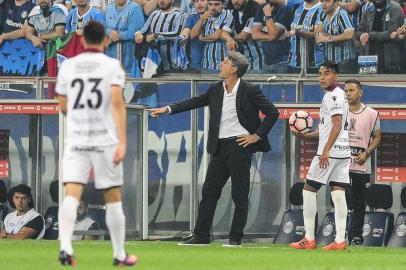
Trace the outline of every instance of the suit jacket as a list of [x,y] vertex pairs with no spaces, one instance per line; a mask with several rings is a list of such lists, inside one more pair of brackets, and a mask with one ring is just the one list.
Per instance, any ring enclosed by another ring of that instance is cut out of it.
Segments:
[[[279,115],[278,109],[264,96],[259,88],[255,85],[247,82],[241,79],[238,89],[236,99],[236,107],[238,119],[240,123],[249,133],[258,135],[261,139],[256,143],[252,145],[253,152],[261,151],[266,152],[271,149],[267,135],[277,120]],[[198,96],[169,105],[172,114],[183,112],[202,107],[209,106],[210,113],[208,139],[207,144],[207,151],[211,154],[215,154],[217,147],[222,110],[224,90],[223,85],[223,80],[212,84],[206,92]],[[261,123],[259,112],[266,116]]]

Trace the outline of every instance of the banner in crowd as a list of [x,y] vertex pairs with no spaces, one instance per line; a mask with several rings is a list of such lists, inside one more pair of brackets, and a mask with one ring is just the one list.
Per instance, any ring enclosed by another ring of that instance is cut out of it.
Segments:
[[18,39],[14,40],[9,40],[5,41],[0,47],[0,75],[15,76],[39,76],[42,68],[44,64],[45,54],[45,50],[42,48],[38,48],[34,46],[31,42],[25,39]]
[[[47,58],[48,76],[51,77],[56,77],[58,73],[58,68],[63,61],[67,58],[73,57],[78,54],[84,50],[83,46],[80,41],[80,36],[75,32],[71,32],[66,35],[62,37],[55,37],[51,39],[48,43],[47,48],[47,53],[46,60]],[[55,87],[54,83],[49,83],[48,88],[48,98],[53,98],[55,95]]]

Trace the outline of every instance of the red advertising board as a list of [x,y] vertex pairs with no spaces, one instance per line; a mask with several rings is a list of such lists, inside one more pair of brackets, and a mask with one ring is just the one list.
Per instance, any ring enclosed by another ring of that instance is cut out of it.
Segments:
[[27,104],[23,103],[21,104],[15,103],[1,104],[0,102],[0,114],[58,114],[59,110],[59,108],[58,104],[54,103],[37,103]]
[[[375,109],[379,112],[381,121],[382,120],[406,120],[406,109],[389,109],[373,108]],[[313,119],[318,119],[319,117],[319,108],[314,107],[310,108],[286,107],[282,107],[284,108],[279,108],[280,116],[281,119],[288,119],[292,113],[293,113],[300,110],[306,111],[311,115]]]
[[381,144],[377,151],[377,157],[376,180],[379,182],[406,182],[406,134],[398,133],[382,133],[382,139]]
[[315,155],[316,155],[318,143],[318,140],[304,140],[299,138],[299,154],[300,162],[299,179],[301,180],[305,180],[308,171],[312,160]]
[[7,160],[0,160],[0,177],[8,177],[9,175],[9,161]]

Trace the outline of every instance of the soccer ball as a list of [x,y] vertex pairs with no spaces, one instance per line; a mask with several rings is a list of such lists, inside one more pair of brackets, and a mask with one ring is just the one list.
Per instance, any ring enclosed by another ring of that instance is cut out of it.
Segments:
[[289,118],[289,126],[290,130],[299,133],[304,133],[309,132],[312,127],[313,123],[313,120],[309,113],[305,111],[297,111],[292,114]]

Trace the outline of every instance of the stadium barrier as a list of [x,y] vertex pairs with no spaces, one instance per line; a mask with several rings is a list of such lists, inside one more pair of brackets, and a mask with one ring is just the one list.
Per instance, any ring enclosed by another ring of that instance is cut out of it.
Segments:
[[[153,106],[160,106],[204,92],[212,81],[218,80],[217,76],[197,76],[178,74],[176,76],[147,80],[128,80],[124,94],[130,107],[135,105],[134,114],[130,114],[128,135],[131,148],[126,161],[125,212],[127,216],[128,235],[144,239],[155,236],[171,235],[193,229],[208,157],[204,149],[208,110],[200,110],[151,120],[138,103]],[[293,76],[271,77],[271,82],[263,80],[263,76],[249,76],[245,78],[258,84],[264,94],[276,103],[281,112],[281,120],[276,124],[269,137],[273,147],[273,152],[256,154],[253,159],[251,171],[250,209],[246,231],[247,237],[274,237],[283,214],[289,203],[288,192],[291,185],[304,177],[309,159],[314,153],[314,143],[306,144],[291,136],[285,121],[293,111],[301,109],[309,111],[315,119],[322,95],[316,77],[297,78]],[[20,183],[27,183],[32,186],[37,208],[43,212],[52,202],[46,197],[49,182],[59,177],[58,162],[62,153],[63,127],[57,113],[55,100],[41,100],[47,93],[47,83],[56,80],[52,78],[1,78],[0,82],[4,89],[13,89],[30,86],[30,91],[0,91],[0,129],[10,129],[10,143],[6,177],[2,176],[10,186]],[[402,149],[404,142],[406,106],[406,94],[402,77],[385,77],[361,78],[365,85],[364,101],[380,111],[384,136],[383,148],[375,154],[373,176],[379,183],[385,183],[400,188],[406,180],[403,160],[393,147]],[[228,183],[219,202],[212,230],[216,237],[226,237],[232,217],[233,207]],[[319,216],[323,217],[329,207],[327,196],[321,196],[323,207],[319,208]],[[395,194],[393,213],[400,212],[399,196]],[[6,168],[0,164],[0,171]],[[43,107],[52,104],[50,108]]]

